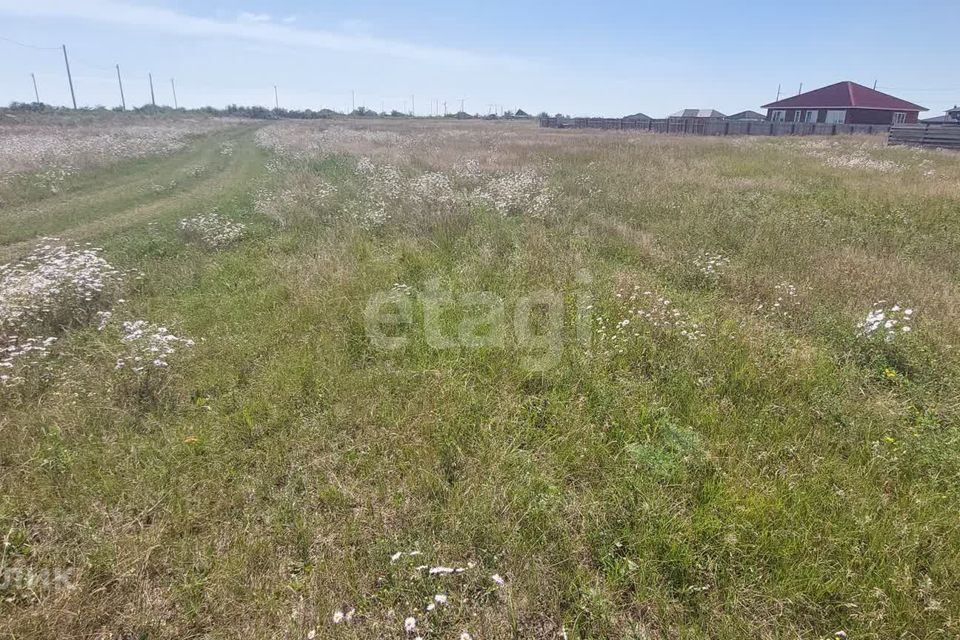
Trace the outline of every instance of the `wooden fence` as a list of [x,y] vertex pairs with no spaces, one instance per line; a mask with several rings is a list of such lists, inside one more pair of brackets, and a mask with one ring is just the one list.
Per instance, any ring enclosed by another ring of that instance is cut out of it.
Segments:
[[951,149],[960,149],[960,124],[939,124],[925,123],[927,124],[899,125],[892,127],[888,142],[892,145],[902,145],[932,147]]
[[816,135],[821,136],[852,134],[872,134],[887,133],[891,128],[887,125],[866,125],[789,122],[747,121],[687,118],[677,118],[646,120],[639,120],[604,118],[562,118],[548,117],[540,119],[540,127],[552,128],[604,129],[623,130],[637,130],[668,134],[716,136],[783,136],[787,135],[802,136]]

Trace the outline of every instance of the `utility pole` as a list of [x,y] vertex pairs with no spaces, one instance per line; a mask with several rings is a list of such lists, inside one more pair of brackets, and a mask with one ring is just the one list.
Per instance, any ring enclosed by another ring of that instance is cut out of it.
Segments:
[[36,78],[34,73],[31,73],[31,75],[35,92],[36,103],[40,104],[40,100],[39,95]]
[[447,115],[447,101],[443,101],[443,114],[445,118]]
[[798,95],[800,95],[802,92],[803,84],[801,81],[798,91]]
[[77,107],[73,83],[66,49],[65,44],[62,47],[68,79],[74,111]]
[[877,84],[878,80],[876,78],[873,84],[873,90],[876,90],[877,86]]
[[412,93],[411,98],[411,110],[410,114],[411,116],[415,116],[415,97]]
[[278,89],[276,84],[272,87],[274,88],[275,96],[275,110],[279,110]]
[[170,81],[172,89],[174,104],[175,109],[178,109],[178,104],[175,85],[174,80],[172,77]]
[[780,101],[781,91],[782,84],[778,84],[777,96],[776,101]]
[[121,75],[119,66],[117,63],[116,67],[118,82],[121,98],[122,106],[122,110],[126,111],[125,110],[125,98],[123,88]]
[[460,100],[460,112],[464,112],[464,104],[465,100],[466,99],[462,98]]
[[156,107],[155,97],[153,84],[152,79],[152,73],[148,73],[148,77],[150,89],[151,99],[151,103],[153,107]]

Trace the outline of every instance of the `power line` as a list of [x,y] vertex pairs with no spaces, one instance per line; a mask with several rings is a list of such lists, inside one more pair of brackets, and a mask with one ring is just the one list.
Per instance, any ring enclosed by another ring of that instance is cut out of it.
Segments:
[[78,64],[82,67],[86,67],[100,71],[105,72],[111,73],[115,70],[112,68],[104,67],[87,62],[85,60],[74,57],[74,65]]
[[877,88],[887,91],[914,92],[930,92],[953,93],[960,93],[960,89],[954,88],[944,88],[936,89],[926,88],[922,89],[916,88],[902,88],[881,86]]
[[0,40],[19,46],[32,49],[39,50],[46,50],[50,51],[59,50],[61,47],[45,47],[28,44],[24,43],[8,38],[0,36]]

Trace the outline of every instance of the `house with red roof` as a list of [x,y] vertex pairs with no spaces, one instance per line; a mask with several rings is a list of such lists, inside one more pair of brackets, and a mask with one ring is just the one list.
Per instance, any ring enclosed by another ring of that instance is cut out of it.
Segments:
[[920,112],[928,109],[918,105],[850,81],[845,81],[789,97],[763,106],[767,111],[767,120],[777,122],[795,122],[837,124],[887,125],[909,123],[916,123]]

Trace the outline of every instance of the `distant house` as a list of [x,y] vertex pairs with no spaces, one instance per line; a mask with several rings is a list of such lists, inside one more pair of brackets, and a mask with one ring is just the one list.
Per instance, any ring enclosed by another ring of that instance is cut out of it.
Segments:
[[951,109],[947,110],[945,114],[941,116],[933,117],[920,120],[921,123],[930,124],[960,124],[960,107],[955,106]]
[[528,118],[532,117],[532,116],[521,109],[517,109],[513,114],[515,118]]
[[839,124],[861,124],[886,125],[918,122],[919,112],[928,110],[923,107],[850,81],[844,81],[764,105],[767,110],[767,119],[776,122],[797,122]]
[[652,118],[643,113],[639,112],[634,114],[625,116],[622,120],[633,121],[650,121]]
[[725,119],[729,121],[739,121],[743,122],[758,121],[766,121],[766,116],[755,111],[747,110],[726,117]]
[[726,116],[722,113],[713,109],[683,109],[669,115],[669,118],[695,119],[710,120],[723,120]]

